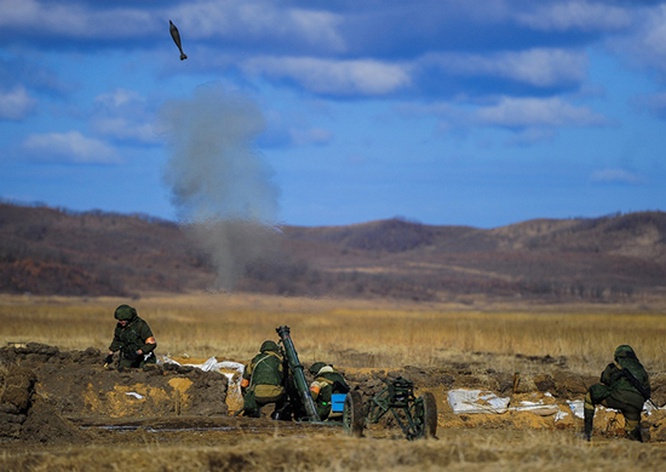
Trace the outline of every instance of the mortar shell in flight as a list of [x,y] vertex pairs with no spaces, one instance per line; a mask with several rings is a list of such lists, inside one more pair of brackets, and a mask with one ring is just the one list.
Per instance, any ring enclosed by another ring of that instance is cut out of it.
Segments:
[[170,19],[169,21],[170,28],[169,26],[171,36],[173,40],[178,48],[180,52],[180,61],[187,59],[187,55],[183,51],[182,47],[180,34],[178,29]]

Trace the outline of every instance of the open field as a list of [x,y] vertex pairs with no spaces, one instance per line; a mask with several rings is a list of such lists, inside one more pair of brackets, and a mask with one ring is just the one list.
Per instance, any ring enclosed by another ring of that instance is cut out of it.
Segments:
[[[566,356],[569,364],[576,372],[596,375],[610,361],[609,357],[617,345],[625,343],[634,345],[642,361],[656,371],[666,371],[666,303],[643,306],[603,304],[560,304],[556,305],[476,303],[472,305],[295,298],[240,294],[193,294],[172,296],[161,295],[147,296],[135,301],[117,298],[45,297],[0,295],[0,343],[33,341],[67,349],[106,348],[110,342],[114,326],[113,311],[120,303],[131,303],[149,323],[157,337],[159,353],[202,358],[213,356],[233,360],[245,361],[253,356],[263,340],[276,338],[275,328],[281,325],[290,325],[302,362],[307,363],[323,358],[337,365],[352,367],[391,368],[407,365],[432,366],[451,356],[459,357],[473,352],[513,358],[518,354],[525,356]],[[361,362],[354,360],[354,352],[363,354]]]
[[[0,441],[0,468],[7,470],[115,470],[130,462],[143,470],[436,470],[447,466],[447,470],[623,470],[638,467],[657,471],[666,460],[666,435],[660,411],[655,418],[652,442],[641,444],[621,439],[607,422],[589,445],[576,436],[581,425],[572,418],[556,425],[552,419],[525,412],[510,412],[499,415],[454,415],[445,400],[450,388],[482,388],[518,398],[543,394],[546,387],[551,388],[558,402],[581,399],[586,385],[596,380],[618,344],[631,344],[652,376],[654,397],[660,406],[666,403],[666,358],[663,340],[666,333],[666,305],[656,301],[639,306],[603,304],[576,305],[496,304],[479,299],[472,304],[448,304],[293,298],[252,295],[202,293],[176,296],[148,295],[130,302],[150,324],[158,340],[158,355],[248,362],[264,339],[276,339],[275,327],[289,325],[301,360],[306,366],[317,360],[332,362],[346,374],[351,384],[366,390],[374,379],[394,372],[412,376],[418,391],[432,391],[438,401],[438,440],[407,441],[390,429],[373,431],[365,438],[348,438],[336,427],[277,423],[264,419],[233,418],[233,403],[211,415],[189,404],[191,417],[179,416],[188,407],[186,387],[180,392],[178,408],[169,411],[176,372],[106,372],[101,367],[102,353],[110,342],[114,325],[112,310],[126,299],[17,296],[0,295],[0,346],[32,342],[54,347],[37,353],[15,358],[37,369],[37,404],[48,403],[61,423],[40,428],[36,439],[24,436]],[[156,394],[142,406],[130,405],[121,384],[137,391]],[[136,428],[117,430],[94,427],[110,421],[135,421]],[[151,428],[150,424],[177,420],[188,428]],[[525,381],[523,389],[511,391],[510,380],[517,371]],[[192,428],[207,421],[216,421],[215,427]],[[77,385],[81,383],[85,398],[77,399]],[[212,383],[208,379],[193,379],[195,385]],[[2,364],[0,376],[6,376],[9,366]],[[67,400],[58,396],[68,384]]]

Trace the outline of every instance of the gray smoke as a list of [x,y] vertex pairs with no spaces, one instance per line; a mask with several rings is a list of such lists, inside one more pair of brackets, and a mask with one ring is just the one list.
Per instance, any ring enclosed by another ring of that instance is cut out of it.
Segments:
[[278,206],[278,188],[271,182],[272,171],[253,148],[253,143],[265,127],[264,118],[258,106],[247,97],[226,92],[219,86],[202,86],[197,89],[191,99],[169,101],[162,109],[161,119],[171,154],[165,174],[180,221],[189,229],[189,234],[210,257],[217,270],[222,288],[231,289],[250,262],[270,256],[275,250],[279,232],[274,229]]

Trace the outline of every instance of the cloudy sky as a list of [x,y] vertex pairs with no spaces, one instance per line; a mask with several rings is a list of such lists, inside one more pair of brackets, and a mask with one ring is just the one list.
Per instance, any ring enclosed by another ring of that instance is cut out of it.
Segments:
[[[20,203],[37,203],[83,211],[96,209],[180,219],[193,203],[183,198],[194,193],[214,215],[244,214],[293,225],[336,225],[399,217],[428,224],[463,225],[490,228],[536,218],[595,217],[617,212],[666,209],[664,139],[666,131],[666,1],[630,0],[355,0],[351,1],[201,0],[0,0],[0,199]],[[182,61],[169,33],[169,19],[178,26],[187,60]]]

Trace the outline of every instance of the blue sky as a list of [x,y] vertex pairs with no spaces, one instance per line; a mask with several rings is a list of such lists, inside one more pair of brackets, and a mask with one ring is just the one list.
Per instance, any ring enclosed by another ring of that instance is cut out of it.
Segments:
[[[96,209],[177,219],[233,216],[294,225],[340,225],[396,217],[432,224],[492,228],[535,218],[593,217],[619,212],[666,209],[666,170],[662,140],[666,130],[666,1],[592,0],[429,0],[417,1],[131,0],[0,0],[0,198],[19,203],[39,203],[81,211]],[[182,61],[169,33],[169,19],[178,26],[188,59]]]

